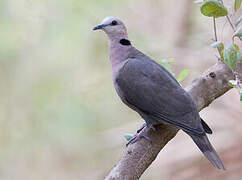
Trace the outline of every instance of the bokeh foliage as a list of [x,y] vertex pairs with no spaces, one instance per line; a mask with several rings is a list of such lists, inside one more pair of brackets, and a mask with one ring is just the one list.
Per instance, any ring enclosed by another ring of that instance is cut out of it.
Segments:
[[[111,73],[108,54],[108,44],[105,36],[101,33],[92,32],[92,28],[106,16],[113,16],[122,17],[129,26],[129,31],[134,45],[157,60],[171,57],[176,59],[174,65],[176,74],[187,68],[192,69],[190,81],[196,75],[212,63],[213,53],[204,61],[196,60],[202,56],[192,54],[194,52],[202,52],[201,48],[207,41],[207,23],[197,23],[191,20],[187,26],[189,36],[183,44],[187,44],[193,50],[182,49],[182,53],[171,48],[174,37],[181,29],[175,29],[172,24],[179,24],[182,16],[174,17],[175,13],[170,13],[171,9],[167,9],[167,2],[156,0],[148,2],[144,0],[130,1],[104,0],[106,1],[91,0],[87,1],[83,0],[0,0],[0,75],[0,102],[0,179],[8,180],[32,179],[36,180],[49,179],[79,179],[83,177],[87,179],[101,179],[118,159],[124,147],[125,141],[122,135],[126,132],[134,132],[142,122],[137,114],[122,105],[114,91],[112,84]],[[200,18],[198,7],[192,13],[191,17]],[[187,54],[191,55],[192,63],[182,54]],[[172,27],[176,31],[168,37]],[[195,64],[194,68],[183,66],[189,66]],[[132,124],[130,128],[125,124]],[[164,27],[163,33],[159,31]],[[173,21],[168,20],[168,15]],[[180,77],[184,78],[184,72]],[[164,18],[162,12],[166,13]],[[176,18],[179,23],[175,23]],[[200,67],[195,70],[196,66]]]

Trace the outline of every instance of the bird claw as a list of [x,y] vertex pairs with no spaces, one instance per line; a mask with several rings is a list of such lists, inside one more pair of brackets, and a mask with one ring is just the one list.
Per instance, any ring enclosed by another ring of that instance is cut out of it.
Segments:
[[141,127],[141,128],[137,130],[137,134],[138,133],[146,127],[146,123],[144,123]]
[[[152,143],[151,137],[150,139],[147,135],[147,131],[150,129],[145,125],[147,124],[143,124],[143,126],[136,132],[138,133],[134,135],[132,139],[130,139],[128,143],[125,145],[128,146],[130,144],[134,144],[136,142],[141,138],[143,137],[144,138],[151,143]],[[151,127],[150,127],[150,128],[154,129]]]
[[[137,130],[137,134],[138,133],[146,127],[147,127],[146,123],[144,123],[141,127],[141,128]],[[156,131],[157,130],[155,126],[156,125],[152,125],[148,128],[150,128],[154,131]]]

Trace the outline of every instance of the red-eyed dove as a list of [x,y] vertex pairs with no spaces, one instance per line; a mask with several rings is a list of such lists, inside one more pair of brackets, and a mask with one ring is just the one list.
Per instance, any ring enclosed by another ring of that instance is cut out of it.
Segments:
[[160,124],[165,123],[173,126],[186,132],[193,140],[206,157],[213,165],[219,169],[224,169],[223,164],[207,137],[206,133],[212,134],[212,132],[208,125],[200,118],[196,105],[191,97],[180,85],[177,81],[167,70],[134,47],[132,45],[128,38],[127,30],[123,22],[116,18],[108,17],[103,20],[101,24],[93,28],[93,30],[102,30],[107,34],[110,45],[110,58],[112,67],[113,83],[118,95],[126,105],[138,113],[145,120],[146,124],[130,141],[129,143],[134,143],[141,137],[143,137],[150,141],[150,139],[147,135],[147,130],[151,128],[155,129],[154,126]]

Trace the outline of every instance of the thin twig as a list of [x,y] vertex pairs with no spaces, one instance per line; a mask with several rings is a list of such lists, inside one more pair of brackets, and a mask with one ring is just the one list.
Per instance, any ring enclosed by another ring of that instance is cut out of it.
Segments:
[[213,17],[213,18],[214,32],[215,40],[217,43],[217,35],[216,24],[215,17]]
[[234,32],[236,31],[236,30],[230,19],[228,15],[226,17],[228,21]]
[[[235,26],[239,25],[236,23],[236,25],[234,26],[230,19],[228,15],[226,17],[228,21],[234,32],[236,31],[236,30]],[[242,42],[242,38],[241,37],[237,37],[241,40]],[[222,2],[223,4],[223,0],[219,0]],[[234,42],[234,37],[233,39],[233,44]],[[241,17],[240,16],[240,18],[241,18]],[[240,22],[239,21],[239,23],[240,23]]]
[[[236,31],[236,28],[235,27],[231,21],[228,15],[226,17],[228,21],[234,32]],[[242,42],[242,38],[241,37],[237,37],[241,40]]]
[[[215,41],[217,42],[218,40],[217,35],[216,22],[215,17],[213,17],[213,20],[214,32]],[[219,47],[217,47],[217,48],[218,51],[220,56],[219,60],[221,58],[222,60],[222,55],[219,49]]]
[[235,24],[236,28],[242,21],[242,14],[238,19]]

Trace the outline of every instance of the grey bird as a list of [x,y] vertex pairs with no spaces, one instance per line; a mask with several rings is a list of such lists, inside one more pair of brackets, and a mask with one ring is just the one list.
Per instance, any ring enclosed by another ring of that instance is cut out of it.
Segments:
[[155,130],[154,126],[163,123],[171,125],[179,129],[181,129],[190,136],[207,159],[218,169],[225,169],[223,164],[216,152],[209,141],[206,133],[212,134],[212,132],[208,125],[200,118],[197,108],[192,98],[180,85],[177,81],[167,70],[150,58],[132,46],[132,45],[128,38],[126,27],[122,21],[113,17],[108,17],[103,20],[101,24],[93,28],[93,30],[103,30],[108,37],[110,46],[110,57],[112,68],[113,83],[117,93],[123,102],[129,107],[135,111],[144,119],[146,123],[129,142],[129,144],[136,142],[139,138],[143,137],[150,141],[150,139],[147,135],[147,131],[151,128]]

